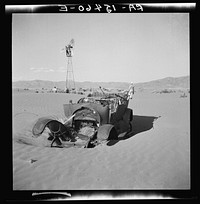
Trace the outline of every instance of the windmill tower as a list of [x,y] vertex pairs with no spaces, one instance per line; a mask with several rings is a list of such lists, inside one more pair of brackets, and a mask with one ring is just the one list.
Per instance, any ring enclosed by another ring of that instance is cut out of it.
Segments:
[[66,45],[64,49],[66,53],[67,61],[67,69],[66,84],[66,92],[71,91],[73,89],[75,89],[75,83],[74,79],[73,66],[72,60],[73,54],[74,43],[75,43],[73,38],[67,46]]

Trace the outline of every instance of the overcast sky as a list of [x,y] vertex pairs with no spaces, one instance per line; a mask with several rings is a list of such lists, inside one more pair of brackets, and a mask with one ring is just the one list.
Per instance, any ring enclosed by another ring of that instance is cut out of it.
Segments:
[[107,82],[111,81],[122,82],[143,82],[162,78],[170,76],[175,77],[189,75],[189,14],[185,13],[145,13],[141,14],[137,13],[111,14],[106,13],[96,14],[49,14],[25,13],[23,14],[18,13],[13,14],[12,25],[12,77],[13,81],[22,80],[32,80],[36,79],[56,81],[62,81],[66,80],[67,64],[67,59],[64,53],[60,52],[63,47],[68,44],[73,37],[75,41],[75,46],[73,60],[73,65],[75,81],[86,81]]

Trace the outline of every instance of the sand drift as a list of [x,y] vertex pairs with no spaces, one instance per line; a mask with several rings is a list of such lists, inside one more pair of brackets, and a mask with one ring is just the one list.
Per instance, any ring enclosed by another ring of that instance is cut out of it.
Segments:
[[[13,94],[13,190],[72,190],[93,189],[93,190],[108,189],[190,189],[190,111],[189,107],[190,101],[189,93],[185,98],[180,97],[180,93],[153,93],[147,92],[135,92],[134,99],[129,101],[129,108],[133,110],[131,124],[132,129],[128,134],[126,132],[118,132],[118,139],[112,140],[106,140],[93,148],[82,148],[85,146],[71,146],[66,144],[64,148],[50,147],[53,140],[48,140],[49,136],[50,130],[46,127],[40,136],[34,136],[32,130],[39,118],[49,117],[64,124],[71,115],[67,116],[63,110],[63,104],[72,99],[75,102],[80,100],[83,95],[55,93],[40,93],[18,92]],[[63,145],[68,141],[62,141]],[[56,146],[55,142],[52,146]]]

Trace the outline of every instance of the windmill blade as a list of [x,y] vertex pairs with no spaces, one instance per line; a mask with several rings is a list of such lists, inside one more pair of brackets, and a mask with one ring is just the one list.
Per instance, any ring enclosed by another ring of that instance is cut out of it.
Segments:
[[69,46],[70,44],[73,48],[75,43],[74,39],[71,39],[71,40],[69,44]]
[[64,51],[67,49],[63,48],[60,50],[60,53],[66,52]]

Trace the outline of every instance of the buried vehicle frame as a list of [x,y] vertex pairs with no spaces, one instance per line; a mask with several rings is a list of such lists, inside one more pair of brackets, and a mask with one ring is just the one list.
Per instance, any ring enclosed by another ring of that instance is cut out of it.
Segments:
[[43,132],[46,127],[50,130],[48,140],[52,141],[50,147],[66,147],[73,146],[89,148],[95,147],[99,144],[106,142],[110,140],[117,140],[119,134],[123,133],[128,134],[132,129],[131,122],[133,118],[133,113],[132,109],[128,108],[129,100],[132,98],[134,91],[132,86],[129,90],[124,93],[120,94],[105,94],[102,89],[104,96],[99,98],[93,97],[87,97],[79,99],[76,104],[71,102],[63,105],[65,115],[67,119],[63,123],[57,120],[52,117],[45,117],[39,118],[36,122],[33,127],[32,132],[35,137],[40,136]]

